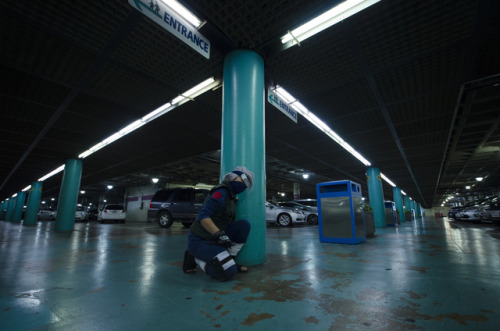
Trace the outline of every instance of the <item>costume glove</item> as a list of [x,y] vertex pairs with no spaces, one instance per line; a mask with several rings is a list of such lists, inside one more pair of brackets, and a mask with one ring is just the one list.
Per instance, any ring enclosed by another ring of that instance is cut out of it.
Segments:
[[225,232],[221,230],[218,231],[212,235],[212,238],[216,241],[217,245],[227,248],[232,246],[234,244],[233,243],[229,238]]

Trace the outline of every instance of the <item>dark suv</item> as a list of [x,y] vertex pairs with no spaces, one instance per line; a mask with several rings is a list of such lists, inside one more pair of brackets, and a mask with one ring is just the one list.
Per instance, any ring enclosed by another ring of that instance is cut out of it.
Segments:
[[156,192],[151,201],[149,210],[148,211],[148,221],[152,220],[157,221],[160,227],[169,228],[173,223],[173,221],[180,221],[184,226],[188,226],[195,220],[203,205],[204,200],[207,196],[209,191],[205,189],[185,188],[173,188],[171,189],[163,189]]

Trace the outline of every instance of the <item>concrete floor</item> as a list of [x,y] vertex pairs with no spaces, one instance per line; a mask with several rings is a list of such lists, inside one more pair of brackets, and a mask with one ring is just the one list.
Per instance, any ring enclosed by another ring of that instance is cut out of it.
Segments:
[[79,223],[69,235],[54,232],[54,222],[43,221],[32,227],[0,221],[0,330],[248,330],[500,330],[500,229],[492,224],[467,224],[427,216],[422,220],[406,223],[396,228],[377,229],[375,237],[357,245],[318,243],[318,226],[303,226],[267,229],[267,262],[228,282],[217,282],[201,272],[191,275],[182,274],[181,266],[188,230],[177,223],[170,229],[161,229],[154,224],[115,224]]

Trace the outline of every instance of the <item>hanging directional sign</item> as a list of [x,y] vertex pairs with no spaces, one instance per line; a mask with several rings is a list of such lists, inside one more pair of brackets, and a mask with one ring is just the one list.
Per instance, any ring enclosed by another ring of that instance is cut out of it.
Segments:
[[268,102],[277,108],[282,112],[288,117],[296,123],[297,123],[297,119],[298,115],[296,111],[294,110],[283,100],[275,93],[270,89],[268,89]]
[[210,58],[210,42],[202,35],[189,23],[161,1],[156,0],[154,1],[150,0],[146,3],[140,0],[129,0],[129,4],[145,15],[159,25],[174,35],[179,39],[208,59]]

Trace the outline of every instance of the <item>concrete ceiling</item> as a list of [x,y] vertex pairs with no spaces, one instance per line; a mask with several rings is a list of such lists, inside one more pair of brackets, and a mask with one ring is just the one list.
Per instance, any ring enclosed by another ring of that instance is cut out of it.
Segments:
[[[294,47],[283,49],[279,38],[286,33],[339,2],[318,0],[230,1],[186,0],[181,2],[207,23],[199,30],[212,44],[210,59],[206,59],[124,1],[39,1],[5,0],[0,3],[1,50],[0,55],[0,200],[7,198],[105,138],[211,76],[221,78],[225,54],[241,48],[257,51],[265,59],[266,86],[278,84],[284,87],[413,198],[427,208],[441,203],[443,197],[474,184],[470,192],[499,193],[500,186],[500,2],[491,0],[382,1]],[[166,182],[217,183],[219,173],[222,92],[220,88],[202,95],[84,159],[81,187],[91,189],[110,183],[123,186],[144,185],[154,174]],[[331,180],[349,179],[361,183],[366,194],[365,166],[303,118],[295,124],[266,102],[267,195],[293,190],[293,182],[300,182],[303,197],[314,196],[315,183]],[[61,173],[44,182],[44,194],[57,195],[62,177]],[[392,188],[384,182],[385,197],[392,199]],[[300,175],[307,171],[313,175],[305,182]],[[476,176],[487,177],[476,185]]]

